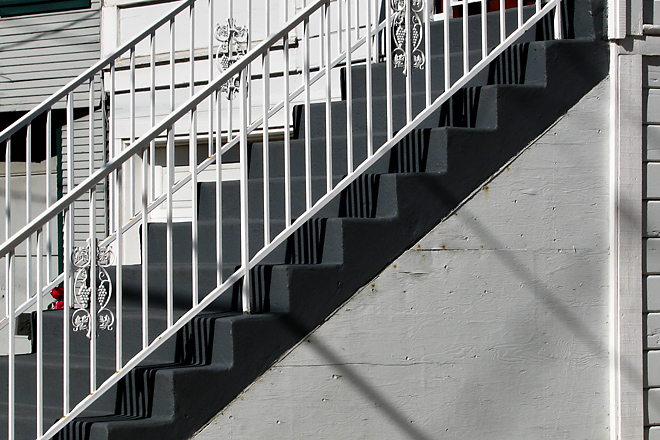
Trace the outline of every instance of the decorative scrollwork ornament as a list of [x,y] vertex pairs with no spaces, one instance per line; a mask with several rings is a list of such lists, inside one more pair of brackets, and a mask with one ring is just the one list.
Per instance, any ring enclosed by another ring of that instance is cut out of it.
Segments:
[[[109,275],[106,269],[112,262],[112,251],[106,247],[101,247],[94,243],[96,250],[96,261],[92,263],[92,244],[89,238],[86,246],[75,247],[72,254],[72,261],[74,268],[73,305],[74,311],[71,317],[73,331],[87,331],[86,336],[91,339],[91,327],[90,322],[97,324],[99,329],[109,331],[113,330],[115,319],[113,312],[107,307],[112,295],[112,286]],[[91,300],[93,285],[96,289],[96,316],[92,317]],[[96,280],[90,279],[92,265],[95,264]]]
[[402,68],[404,75],[407,75],[406,66],[407,56],[406,47],[407,37],[408,33],[406,29],[406,2],[410,1],[410,33],[411,63],[413,68],[422,69],[425,65],[425,55],[420,48],[423,36],[423,31],[422,20],[420,14],[423,10],[424,6],[424,0],[391,0],[390,5],[393,12],[392,17],[392,34],[395,46],[392,54],[393,68]]
[[[218,69],[223,72],[236,62],[240,58],[245,55],[248,49],[248,38],[249,34],[247,26],[238,26],[233,18],[229,18],[226,25],[217,25],[215,29],[215,37],[220,43],[216,53],[216,61]],[[221,91],[226,94],[228,100],[233,99],[238,92],[240,85],[240,74],[237,74],[226,82],[221,87]]]

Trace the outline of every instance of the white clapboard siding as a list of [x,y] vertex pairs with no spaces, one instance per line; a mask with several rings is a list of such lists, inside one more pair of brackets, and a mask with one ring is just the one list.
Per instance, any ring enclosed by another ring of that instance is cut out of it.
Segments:
[[0,18],[0,112],[29,110],[95,62],[100,59],[100,0],[93,0],[90,9]]
[[[53,13],[33,14],[11,17],[0,17],[0,112],[24,112],[30,110],[100,59],[100,22],[101,0],[92,0],[91,8]],[[88,175],[89,146],[88,135],[89,118],[85,116],[77,119],[74,125],[74,183],[79,182]],[[105,162],[105,128],[102,112],[98,109],[94,115],[94,144],[92,149],[96,169]],[[83,200],[75,204],[75,237],[77,244],[83,243],[89,229],[88,202]],[[106,216],[107,192],[104,184],[97,187],[95,216],[98,237],[107,235]],[[76,114],[88,106],[86,85],[76,91],[74,98]],[[67,155],[64,147],[62,157],[63,179],[62,183],[65,194],[67,186]],[[101,86],[97,79],[95,102],[96,107],[101,105]],[[69,141],[66,134],[66,127],[62,127],[62,143],[65,148]],[[64,109],[66,104],[63,100],[55,105],[55,109]],[[51,198],[56,196],[57,184],[53,181]],[[53,174],[56,169],[56,161],[53,157]],[[33,130],[40,130],[44,127],[33,126]],[[40,211],[44,206],[37,206],[35,210]],[[40,194],[41,187],[33,190]]]

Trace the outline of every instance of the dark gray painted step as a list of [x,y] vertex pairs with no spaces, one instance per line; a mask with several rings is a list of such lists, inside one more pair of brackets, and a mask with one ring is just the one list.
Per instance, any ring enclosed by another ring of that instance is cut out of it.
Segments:
[[[547,45],[554,42],[529,42],[511,46],[500,55],[488,67],[477,74],[469,83],[471,87],[495,84],[532,84],[545,85],[545,61],[544,50]],[[444,56],[440,55],[431,57],[427,62],[430,67],[432,99],[444,91],[444,79],[445,75]],[[372,96],[386,96],[387,68],[385,63],[372,64]],[[353,98],[366,98],[366,65],[354,66],[352,73]],[[407,79],[400,69],[393,69],[392,74],[392,96],[406,95]],[[414,69],[412,73],[411,86],[412,93],[424,93],[426,89],[426,69]],[[452,83],[460,79],[464,72],[462,54],[452,54],[450,58],[450,75]],[[471,68],[481,60],[481,50],[475,52],[471,52],[470,63]],[[346,84],[345,71],[342,69],[342,99],[346,98]]]
[[[370,216],[384,216],[396,214],[396,207],[389,199],[384,191],[391,190],[392,183],[387,176],[368,174],[359,178],[343,191],[340,197],[330,202],[316,217],[336,216],[343,217]],[[282,230],[285,213],[284,197],[286,189],[284,177],[269,178],[269,192],[271,228],[271,239]],[[233,221],[240,219],[240,194],[238,181],[223,182],[222,191],[223,220]],[[249,179],[248,184],[248,219],[263,221],[264,179]],[[200,207],[199,218],[201,222],[215,222],[215,184],[204,184],[200,186],[199,199],[204,208]],[[305,210],[306,181],[304,177],[294,176],[291,180],[291,207],[292,219],[294,220]],[[326,178],[313,176],[311,180],[312,186],[312,201],[316,202],[326,191]],[[335,186],[343,176],[337,176],[332,179]],[[164,226],[154,225],[149,227],[160,231]],[[158,240],[164,240],[166,236],[162,235]],[[257,234],[263,237],[263,232]]]

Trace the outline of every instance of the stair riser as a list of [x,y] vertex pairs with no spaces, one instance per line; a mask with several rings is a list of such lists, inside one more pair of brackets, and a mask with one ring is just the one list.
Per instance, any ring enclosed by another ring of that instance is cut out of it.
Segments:
[[[545,70],[545,57],[543,51],[544,45],[540,43],[515,44],[501,55],[487,68],[478,73],[470,82],[469,86],[479,86],[495,84],[532,84],[543,85],[546,79]],[[444,91],[444,57],[438,56],[427,61],[431,67],[431,89],[433,98]],[[387,67],[385,63],[371,64],[372,76],[372,96],[386,96],[387,90]],[[366,66],[362,65],[353,67],[352,78],[352,94],[354,99],[361,99],[367,97],[366,86]],[[394,69],[392,73],[392,96],[406,95],[406,77],[401,70]],[[411,84],[411,93],[426,93],[426,70],[414,69],[412,73]],[[464,74],[462,54],[451,55],[450,62],[450,68],[452,83],[459,79]],[[470,53],[470,67],[474,66],[481,58],[481,51]],[[342,82],[343,97],[346,98],[345,81]]]
[[[341,239],[341,221],[337,219],[322,223],[313,221],[306,231],[298,233],[274,250],[262,263],[267,264],[280,264],[296,262],[309,264],[324,263],[340,263],[343,257],[342,252],[331,244]],[[227,264],[240,265],[241,259],[240,243],[241,239],[241,228],[238,222],[226,222],[223,226],[223,261]],[[192,251],[191,228],[190,223],[176,223],[174,227],[174,234],[177,238],[173,252],[174,264],[190,264]],[[216,263],[216,238],[215,225],[207,224],[200,224],[199,229],[199,236],[204,238],[199,240],[198,253],[200,263]],[[149,245],[149,254],[153,263],[166,263],[166,225],[151,225]],[[263,246],[263,222],[252,221],[249,226],[250,250],[250,257],[254,256]],[[314,245],[308,248],[301,248],[298,244],[303,236],[307,238],[309,233],[314,237]],[[280,232],[284,227],[283,223],[279,222],[273,232]],[[212,287],[215,287],[215,272],[212,276]]]
[[[452,126],[487,129],[497,127],[498,120],[497,103],[494,96],[497,92],[497,87],[483,87],[472,89],[464,89],[448,103],[430,114],[417,128],[419,129]],[[325,120],[326,110],[324,104],[312,104],[310,108],[310,134],[312,138],[326,138],[326,125]],[[372,116],[372,127],[374,133],[383,134],[387,132],[387,98],[379,97],[373,99]],[[348,135],[347,124],[347,115],[346,101],[332,102],[332,134],[344,137]],[[366,100],[354,100],[352,108],[352,126],[350,131],[351,135],[367,133],[367,115]],[[392,109],[397,109],[393,115],[393,133],[406,125],[406,98],[402,96],[392,98]],[[411,114],[413,118],[426,108],[426,97],[422,94],[412,95],[411,104]],[[296,132],[298,140],[304,138],[305,132],[304,113],[300,113],[296,123]]]
[[[482,43],[482,15],[471,15],[467,16],[468,36],[468,46],[470,51],[481,51]],[[449,20],[449,53],[462,53],[464,47],[463,36],[464,21],[462,17]],[[500,11],[486,13],[487,46],[491,49],[500,43]],[[552,19],[545,19],[531,29],[517,42],[521,43],[550,38],[553,36]],[[432,55],[440,55],[444,53],[444,21],[432,21],[430,28],[430,43]],[[505,16],[506,35],[509,35],[517,29],[518,22],[517,9],[506,9]],[[523,6],[523,18],[527,21],[535,12],[535,5]],[[420,48],[425,48],[423,40]]]
[[[371,174],[365,174],[349,185],[338,198],[332,201],[319,212],[315,217],[364,217],[396,215],[396,201],[391,199],[386,177],[377,177]],[[440,168],[444,159],[440,154],[425,154],[426,150],[415,145],[414,147],[396,149],[397,156],[392,156],[387,162],[390,169],[402,168],[415,165]],[[284,218],[285,206],[284,202],[285,182],[281,179],[269,184],[269,214],[271,222],[271,239],[284,228]],[[223,203],[222,220],[229,225],[240,220],[240,206],[239,181],[223,183]],[[260,222],[263,229],[263,180],[250,180],[249,184],[248,201],[248,219]],[[200,200],[204,200],[204,210],[199,213],[200,225],[206,222],[215,224],[215,186],[211,184],[204,184],[200,188]],[[292,178],[291,183],[292,220],[305,211],[305,181],[301,178]],[[322,178],[313,178],[312,183],[313,203],[326,193],[326,181]],[[425,142],[430,145],[430,141],[442,137],[428,135]],[[165,228],[167,224],[154,224],[154,230]],[[207,235],[199,233],[201,239],[206,240]],[[167,238],[161,235],[157,240],[161,242]],[[258,232],[256,236],[263,237],[263,232]],[[382,164],[376,164],[375,168],[381,168]],[[216,246],[214,237],[212,246]],[[335,185],[339,178],[334,178]],[[415,150],[411,154],[409,150]]]
[[[53,354],[62,352],[62,328],[63,320],[62,311],[49,311],[44,314],[44,327],[49,329],[44,335],[43,340],[44,352]],[[97,340],[97,356],[100,365],[110,366],[114,365],[116,349],[116,324],[112,331],[99,330]],[[72,331],[70,319],[66,322],[70,330],[70,338],[69,351],[72,356],[88,357],[90,352],[90,344],[85,331]],[[132,307],[131,310],[125,309],[122,319],[124,334],[141,335],[142,331],[141,319]],[[149,317],[149,335],[152,340],[166,328],[165,316],[154,309]],[[171,362],[175,348],[175,341],[166,341],[153,357],[154,362]],[[133,338],[125,338],[122,348],[124,359],[132,357],[142,349],[140,336]],[[116,296],[117,287],[114,278],[114,268],[110,268],[109,272]],[[117,321],[117,316],[115,304],[115,299],[113,299],[108,306],[113,312]],[[125,292],[123,296],[128,300],[132,296],[130,290]]]
[[[442,135],[439,131],[423,130],[416,130],[390,150],[369,169],[369,173],[375,174],[384,173],[411,172],[429,171],[434,170],[439,172],[444,169],[445,158],[442,140]],[[325,179],[326,173],[326,158],[325,139],[321,138],[311,139],[310,172],[313,177],[319,176]],[[290,160],[290,174],[293,178],[305,176],[305,140],[297,139],[291,141]],[[269,144],[269,175],[271,179],[284,177],[284,150],[281,142],[274,142]],[[333,141],[333,170],[335,174],[348,171],[346,159],[347,153],[345,137],[335,137]],[[251,144],[250,165],[250,177],[256,179],[261,179],[263,175],[263,143]],[[366,135],[355,135],[353,139],[353,159],[354,166],[364,161],[367,157],[367,140]],[[388,139],[383,135],[374,135],[373,140],[374,151],[385,143]]]

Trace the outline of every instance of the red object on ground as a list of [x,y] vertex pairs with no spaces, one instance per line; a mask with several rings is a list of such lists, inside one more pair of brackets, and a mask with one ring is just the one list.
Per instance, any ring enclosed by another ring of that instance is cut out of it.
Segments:
[[62,302],[64,295],[64,291],[63,287],[55,287],[50,293],[53,298],[58,302]]

